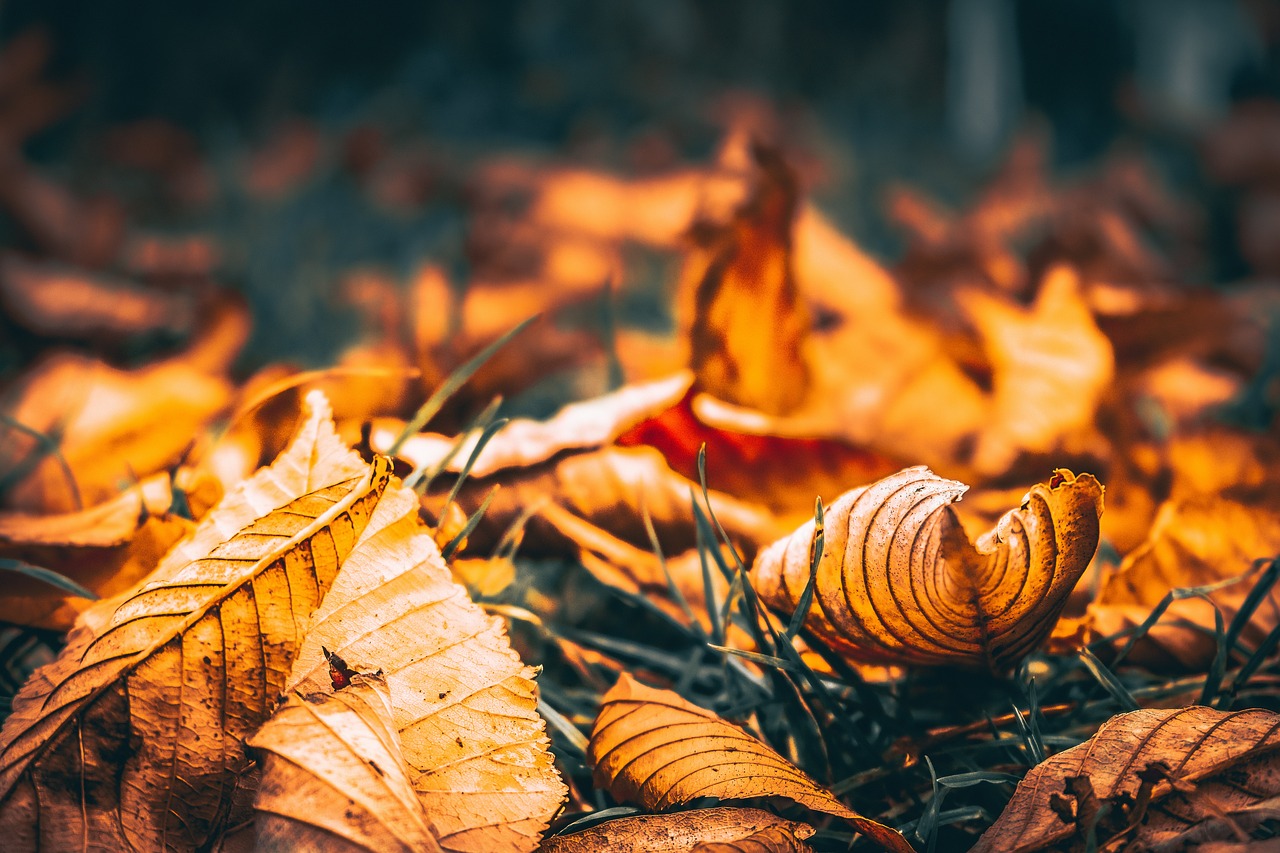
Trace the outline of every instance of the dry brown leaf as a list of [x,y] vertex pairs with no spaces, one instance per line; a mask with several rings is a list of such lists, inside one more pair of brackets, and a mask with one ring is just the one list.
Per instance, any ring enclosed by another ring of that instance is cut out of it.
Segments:
[[625,674],[604,697],[586,752],[595,783],[621,801],[636,802],[649,809],[659,810],[687,803],[702,796],[729,800],[776,798],[791,801],[811,810],[840,817],[886,849],[902,853],[910,853],[911,847],[898,832],[854,812],[768,746],[711,712],[687,702],[674,692],[646,687]]
[[531,851],[562,801],[565,790],[553,766],[543,722],[536,712],[537,694],[533,669],[524,665],[510,647],[502,621],[483,612],[452,579],[428,530],[417,521],[417,495],[403,487],[389,489],[316,616],[288,684],[296,690],[323,690],[329,683],[327,648],[358,670],[382,669],[388,682],[392,714],[412,783],[444,850],[483,853],[496,850]]
[[545,839],[538,853],[594,853],[604,849],[620,853],[808,853],[812,849],[804,841],[815,833],[809,825],[787,820],[758,809],[720,807],[657,815],[641,815],[613,820],[581,831]]
[[[231,391],[229,382],[177,358],[132,371],[117,370],[102,362],[65,353],[46,360],[26,376],[4,407],[5,414],[16,422],[58,440],[58,448],[75,478],[72,484],[58,458],[45,457],[5,496],[11,508],[39,512],[68,512],[115,498],[123,485],[175,465],[201,429],[228,403]],[[8,428],[0,453],[0,470],[13,470],[39,449],[35,439]]]
[[797,178],[776,150],[756,146],[752,151],[759,176],[758,185],[727,226],[709,236],[702,254],[691,262],[693,272],[686,271],[686,302],[690,303],[690,361],[699,389],[726,401],[774,415],[786,414],[799,406],[809,392],[810,370],[805,358],[810,321],[798,290],[791,260],[792,232],[798,198]]
[[[1107,636],[1142,623],[1170,590],[1212,584],[1245,574],[1256,560],[1274,557],[1280,550],[1280,515],[1274,511],[1274,497],[1259,496],[1247,502],[1213,494],[1169,500],[1160,508],[1146,541],[1127,556],[1118,569],[1106,576],[1096,598],[1087,611],[1086,623],[1096,635]],[[1250,593],[1256,579],[1246,579],[1208,594],[1209,601],[1199,597],[1174,601],[1164,616],[1133,649],[1134,661],[1150,665],[1195,670],[1207,666],[1216,652],[1214,604],[1228,625]],[[1256,647],[1280,621],[1280,592],[1273,587],[1241,630],[1240,639],[1247,647]]]
[[[1019,509],[1006,512],[994,529],[972,544],[951,506],[969,487],[937,476],[919,465],[842,496],[825,511],[825,547],[818,567],[813,604],[805,623],[818,636],[850,659],[866,663],[952,665],[1004,670],[1043,641],[1097,548],[1103,489],[1093,476],[1058,470],[1048,484],[1034,485]],[[768,606],[792,613],[809,579],[814,521],[759,553],[752,570],[752,582]]]
[[260,754],[261,777],[255,802],[257,851],[307,850],[328,853],[347,851],[430,853],[441,849],[432,833],[423,807],[412,787],[392,719],[392,708],[384,678],[357,674],[340,690],[292,696],[246,744]]
[[[104,598],[124,591],[151,571],[170,548],[194,529],[194,523],[173,512],[174,492],[182,481],[192,491],[181,491],[194,516],[203,515],[221,489],[209,476],[193,480],[186,471],[175,483],[168,473],[158,474],[119,495],[116,499],[80,512],[51,515],[0,512],[0,556],[19,560],[61,573]],[[0,601],[0,620],[35,626],[68,630],[87,601],[70,597],[51,586],[20,577],[6,578],[6,594]]]
[[[1140,710],[1112,717],[1088,742],[1059,753],[1033,768],[1020,783],[1005,811],[973,848],[973,853],[1027,853],[1031,851],[1068,848],[1072,839],[1084,837],[1076,821],[1087,822],[1088,812],[1106,803],[1113,807],[1096,829],[1099,848],[1134,821],[1142,821],[1131,833],[1129,843],[1144,848],[1175,837],[1197,822],[1255,804],[1280,793],[1280,771],[1274,753],[1280,746],[1280,715],[1264,710],[1226,712],[1195,706],[1171,710]],[[1136,811],[1135,801],[1151,803],[1144,815]]]
[[1029,310],[976,290],[958,294],[960,305],[978,329],[991,362],[993,374],[993,409],[990,422],[981,432],[973,454],[973,465],[984,474],[999,474],[1008,470],[1021,453],[1043,454],[1061,450],[1077,452],[1083,448],[1100,399],[1114,376],[1114,357],[1110,341],[1100,331],[1082,297],[1079,278],[1070,267],[1060,266],[1048,271],[1033,306]]
[[[228,797],[248,765],[242,743],[272,712],[310,617],[367,522],[389,479],[389,462],[380,459],[362,475],[336,482],[314,482],[317,436],[333,438],[326,407],[318,404],[312,419],[276,470],[267,469],[213,511],[186,546],[176,546],[148,583],[105,614],[106,624],[96,631],[86,622],[57,661],[37,672],[14,700],[14,710],[0,733],[0,826],[15,851],[88,845],[124,849],[201,846],[213,838],[227,818]],[[278,501],[278,473],[303,468],[303,494]],[[218,536],[219,524],[248,517],[234,537]]]

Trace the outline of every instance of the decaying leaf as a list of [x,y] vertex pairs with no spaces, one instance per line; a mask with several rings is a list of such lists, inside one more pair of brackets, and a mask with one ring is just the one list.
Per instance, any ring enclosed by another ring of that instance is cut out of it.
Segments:
[[1112,717],[1088,742],[1059,753],[1033,768],[1020,783],[1005,811],[974,847],[974,853],[1026,853],[1039,850],[1073,849],[1070,842],[1094,832],[1100,850],[1110,841],[1122,838],[1142,849],[1150,849],[1200,823],[1258,803],[1280,794],[1280,777],[1275,751],[1280,747],[1280,715],[1260,709],[1226,712],[1194,706],[1175,710],[1140,710]]
[[532,851],[564,797],[565,788],[553,766],[543,721],[538,715],[534,670],[524,665],[510,647],[501,620],[482,611],[453,580],[428,529],[417,520],[417,495],[403,487],[390,489],[373,514],[366,535],[352,553],[315,619],[288,683],[293,690],[323,691],[330,682],[327,648],[358,670],[382,669],[387,679],[393,724],[397,730],[413,789],[417,791],[443,850],[482,853],[495,850]]
[[259,851],[311,850],[332,853],[351,851],[419,853],[439,851],[422,806],[411,785],[391,716],[391,706],[384,678],[356,674],[349,685],[334,692],[292,696],[247,743],[261,755],[261,778],[255,799],[257,847]]
[[850,809],[768,746],[711,712],[690,703],[673,692],[646,687],[625,674],[605,696],[591,735],[587,755],[596,784],[609,790],[619,801],[636,802],[647,808],[661,810],[707,796],[727,800],[779,798],[845,820],[886,849],[906,853],[912,850],[901,834]]
[[[49,515],[21,513],[0,513],[0,556],[19,560],[61,573],[104,598],[123,592],[153,569],[168,549],[194,529],[193,522],[173,511],[174,495],[179,486],[167,472],[154,476],[119,495],[116,499],[80,512]],[[17,578],[6,580],[6,596],[0,600],[0,621],[69,630],[86,600],[69,598],[52,587]],[[180,493],[194,515],[203,515],[219,488],[211,478],[182,477],[189,489]]]
[[[365,526],[390,477],[389,462],[380,459],[358,476],[331,482],[315,481],[317,437],[333,436],[326,407],[320,405],[277,470],[267,469],[224,500],[186,545],[175,548],[151,580],[116,607],[99,631],[81,630],[57,660],[37,673],[14,700],[14,711],[0,733],[0,828],[14,850],[94,846],[118,849],[195,848],[212,839],[224,821],[237,778],[248,766],[242,742],[268,717],[281,692],[309,619]],[[277,474],[289,475],[302,467],[303,494],[279,499]],[[218,538],[219,523],[249,517],[233,536]],[[269,506],[251,506],[265,497]],[[183,554],[203,553],[184,562]]]
[[633,816],[617,819],[575,833],[547,838],[539,849],[539,853],[594,853],[603,849],[620,853],[808,853],[811,849],[805,841],[815,833],[809,825],[787,820],[760,809],[719,807],[666,814]]
[[[1035,648],[1049,633],[1069,594],[1096,551],[1103,489],[1093,476],[1058,470],[1048,484],[1034,485],[1020,508],[1006,512],[994,529],[971,544],[951,505],[968,489],[919,465],[842,496],[826,510],[825,545],[817,570],[814,599],[805,624],[830,645],[853,660],[867,663],[953,665],[1003,670]],[[767,605],[788,613],[794,610],[810,577],[813,521],[759,553],[752,570],[752,582]]]
[[784,414],[798,407],[809,391],[810,372],[806,359],[809,318],[797,287],[791,259],[792,232],[798,198],[797,178],[776,150],[757,146],[752,150],[760,179],[752,194],[721,233],[712,235],[692,286],[692,316],[690,332],[691,363],[699,388],[721,399],[772,414]]

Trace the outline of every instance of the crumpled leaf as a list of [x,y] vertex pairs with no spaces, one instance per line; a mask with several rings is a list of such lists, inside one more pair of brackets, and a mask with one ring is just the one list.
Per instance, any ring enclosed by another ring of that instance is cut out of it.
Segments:
[[1020,453],[1044,454],[1057,450],[1080,451],[1093,422],[1100,398],[1114,376],[1114,357],[1110,340],[1099,330],[1082,296],[1078,276],[1071,268],[1060,266],[1048,271],[1030,310],[974,289],[958,294],[961,306],[978,329],[992,365],[993,387],[991,422],[980,432],[972,463],[982,473],[999,474],[1009,469]]
[[[176,547],[152,578],[114,609],[82,625],[58,660],[37,672],[14,700],[13,712],[0,733],[0,827],[14,850],[91,845],[118,849],[198,846],[211,840],[227,817],[227,797],[248,765],[242,741],[271,715],[309,619],[368,520],[390,477],[389,462],[379,459],[361,475],[334,482],[315,482],[317,437],[335,439],[321,397],[309,423],[275,470],[267,469],[224,500],[185,545]],[[303,494],[280,499],[278,473],[290,474],[304,468]],[[219,523],[250,516],[233,537],[218,537]],[[269,506],[251,507],[264,498]]]
[[1275,752],[1280,746],[1280,714],[1258,709],[1229,712],[1196,706],[1170,710],[1146,709],[1114,716],[1087,742],[1053,756],[1032,769],[1019,784],[1009,805],[973,848],[973,853],[1024,853],[1028,851],[1067,849],[1071,840],[1085,837],[1079,824],[1104,804],[1112,809],[1098,818],[1097,837],[1099,847],[1134,821],[1130,844],[1145,848],[1174,837],[1201,820],[1251,805],[1280,794],[1280,779]]
[[787,820],[760,809],[719,807],[666,814],[640,815],[612,820],[578,832],[549,838],[538,848],[540,853],[594,853],[603,849],[620,853],[808,853],[812,849],[804,842],[816,832],[809,825]]
[[636,802],[649,809],[661,810],[705,796],[725,800],[780,798],[844,820],[888,850],[910,853],[911,848],[899,833],[851,810],[768,746],[711,712],[687,702],[674,692],[648,688],[625,674],[604,697],[588,744],[587,761],[592,766],[594,782],[621,801]]
[[775,415],[789,412],[799,406],[809,392],[810,372],[806,359],[807,339],[810,324],[807,309],[800,297],[791,260],[792,232],[798,198],[797,178],[776,150],[756,145],[751,152],[760,177],[752,193],[726,227],[711,235],[693,276],[686,275],[692,312],[689,334],[690,362],[700,389],[726,401]]
[[501,619],[485,614],[453,580],[428,529],[417,520],[417,495],[403,487],[390,489],[375,511],[363,540],[356,546],[314,620],[289,681],[292,690],[323,690],[330,682],[326,648],[358,670],[382,669],[387,679],[393,724],[398,732],[412,787],[417,791],[442,848],[451,851],[532,850],[564,798],[565,789],[553,766],[543,720],[538,716],[534,673],[511,649]]
[[261,776],[255,801],[257,850],[356,851],[379,853],[386,851],[439,851],[421,803],[412,788],[392,719],[387,686],[383,677],[355,674],[347,687],[328,693],[293,695],[247,743],[260,754]]
[[[174,512],[174,492],[181,487],[166,472],[154,476],[105,503],[79,512],[49,515],[0,512],[0,557],[16,559],[61,573],[104,598],[124,591],[151,571],[173,545],[194,530],[193,522]],[[67,597],[50,586],[11,578],[6,579],[6,594],[0,601],[0,620],[48,628],[69,629],[87,600]],[[211,479],[185,476],[178,481],[186,484],[180,495],[194,515],[201,516],[221,488]]]
[[[812,606],[804,623],[820,638],[852,660],[867,663],[944,665],[1005,669],[1036,647],[1050,631],[1068,596],[1097,549],[1103,489],[1092,475],[1058,470],[1048,484],[1034,485],[1020,508],[1004,514],[994,529],[971,544],[951,505],[969,488],[917,466],[847,493],[825,510],[825,547],[818,566]],[[751,581],[767,605],[787,613],[794,611],[810,576],[814,524],[811,520],[791,535],[767,547],[755,558]]]

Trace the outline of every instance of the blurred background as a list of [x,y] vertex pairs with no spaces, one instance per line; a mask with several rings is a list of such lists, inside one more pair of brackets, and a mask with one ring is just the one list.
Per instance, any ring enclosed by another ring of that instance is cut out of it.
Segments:
[[[1136,156],[1161,188],[1194,203],[1196,251],[1173,253],[1180,279],[1220,282],[1280,271],[1280,192],[1270,188],[1280,169],[1280,133],[1266,111],[1280,93],[1280,4],[1258,0],[902,0],[852,3],[763,0],[479,0],[469,3],[385,2],[360,9],[346,3],[225,2],[214,4],[43,2],[16,0],[0,8],[0,98],[7,174],[0,242],[20,252],[68,260],[80,267],[145,276],[147,262],[213,278],[247,298],[255,324],[236,366],[241,375],[276,359],[320,367],[360,336],[373,286],[402,286],[428,261],[438,264],[455,292],[478,278],[518,274],[491,256],[512,235],[485,227],[509,161],[582,167],[636,178],[714,162],[726,136],[738,130],[785,145],[810,198],[854,242],[887,265],[901,258],[911,238],[893,191],[906,185],[949,209],[965,209],[1022,140],[1049,174],[1065,179],[1097,173],[1109,156]],[[670,268],[640,241],[618,256],[564,261],[601,287],[609,278],[624,323],[670,329]],[[0,368],[11,373],[32,358],[31,322],[7,327]],[[70,200],[88,207],[94,246],[68,246]],[[615,319],[589,307],[563,321],[601,336]],[[30,183],[34,175],[56,187],[53,197],[33,199]],[[1223,140],[1224,125],[1243,116],[1253,123]],[[500,207],[529,203],[505,194]]]

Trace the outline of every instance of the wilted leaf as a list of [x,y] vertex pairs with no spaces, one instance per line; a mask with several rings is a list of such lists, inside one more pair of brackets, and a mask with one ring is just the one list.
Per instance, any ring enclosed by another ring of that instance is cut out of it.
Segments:
[[[1073,839],[1083,839],[1090,828],[1079,824],[1094,819],[1098,848],[1123,831],[1131,832],[1129,843],[1144,849],[1174,837],[1200,821],[1250,806],[1280,793],[1280,780],[1275,753],[1280,744],[1280,715],[1264,710],[1225,712],[1195,706],[1176,710],[1141,710],[1113,717],[1087,742],[1058,754],[1033,768],[1020,784],[1005,811],[974,847],[974,853],[1024,853],[1028,851],[1067,849]],[[1086,797],[1096,797],[1096,804],[1087,805]],[[1109,806],[1101,815],[1093,811]]]
[[[378,460],[364,475],[335,482],[315,482],[317,437],[333,436],[326,406],[317,405],[312,419],[275,470],[269,468],[226,498],[185,545],[176,547],[147,584],[125,600],[93,636],[83,629],[56,661],[36,674],[14,700],[14,712],[0,733],[0,827],[15,850],[89,845],[115,848],[192,847],[206,843],[224,822],[237,776],[248,767],[242,741],[272,713],[309,620],[367,522],[390,477],[387,460]],[[297,468],[304,469],[302,496],[279,493],[281,479],[289,480]],[[231,538],[218,537],[219,524],[249,518]],[[252,502],[265,498],[270,504],[253,509]]]
[[540,853],[594,853],[603,849],[620,853],[808,853],[812,849],[804,841],[815,833],[813,828],[757,809],[721,807],[655,815],[641,815],[617,819],[574,833],[548,838],[538,849]]
[[608,789],[619,801],[636,802],[649,809],[661,810],[707,796],[727,800],[778,798],[795,802],[811,810],[837,816],[889,850],[910,853],[911,848],[899,833],[851,810],[772,749],[711,712],[690,703],[673,692],[646,687],[625,674],[605,696],[591,735],[587,756],[597,786]]
[[[1091,475],[1057,471],[1049,483],[1033,486],[1020,508],[1004,514],[994,529],[971,544],[951,505],[961,497],[968,486],[938,477],[923,467],[912,467],[869,486],[846,493],[826,510],[825,545],[818,567],[813,604],[805,624],[830,645],[853,660],[867,663],[953,665],[1003,670],[1031,651],[1044,639],[1097,548],[1103,489]],[[812,521],[760,552],[752,570],[752,582],[767,605],[788,613],[794,610],[809,579],[814,525]]]
[[331,692],[291,697],[247,743],[260,754],[261,776],[255,802],[257,851],[309,850],[336,853],[343,851],[404,851],[440,851],[420,802],[411,785],[391,716],[391,706],[384,678],[356,674],[347,687]]
[[[124,591],[153,569],[172,546],[195,528],[192,522],[173,511],[174,490],[179,487],[166,472],[147,479],[108,502],[80,512],[51,515],[0,512],[0,555],[55,570],[105,598]],[[46,585],[6,580],[6,596],[0,600],[0,620],[21,624],[70,629],[85,599],[71,599]],[[182,493],[189,507],[200,512],[208,508],[209,492],[218,493],[217,484],[207,477],[189,485],[203,494]]]
[[322,649],[330,649],[357,670],[381,669],[387,677],[393,724],[398,731],[412,786],[417,791],[442,848],[453,851],[533,850],[566,791],[553,767],[543,722],[536,712],[537,695],[533,669],[522,664],[509,645],[502,622],[473,604],[445,566],[429,531],[417,519],[417,495],[405,488],[392,488],[377,507],[365,537],[349,557],[306,638],[289,683],[293,689],[322,690],[329,684],[328,663]]

